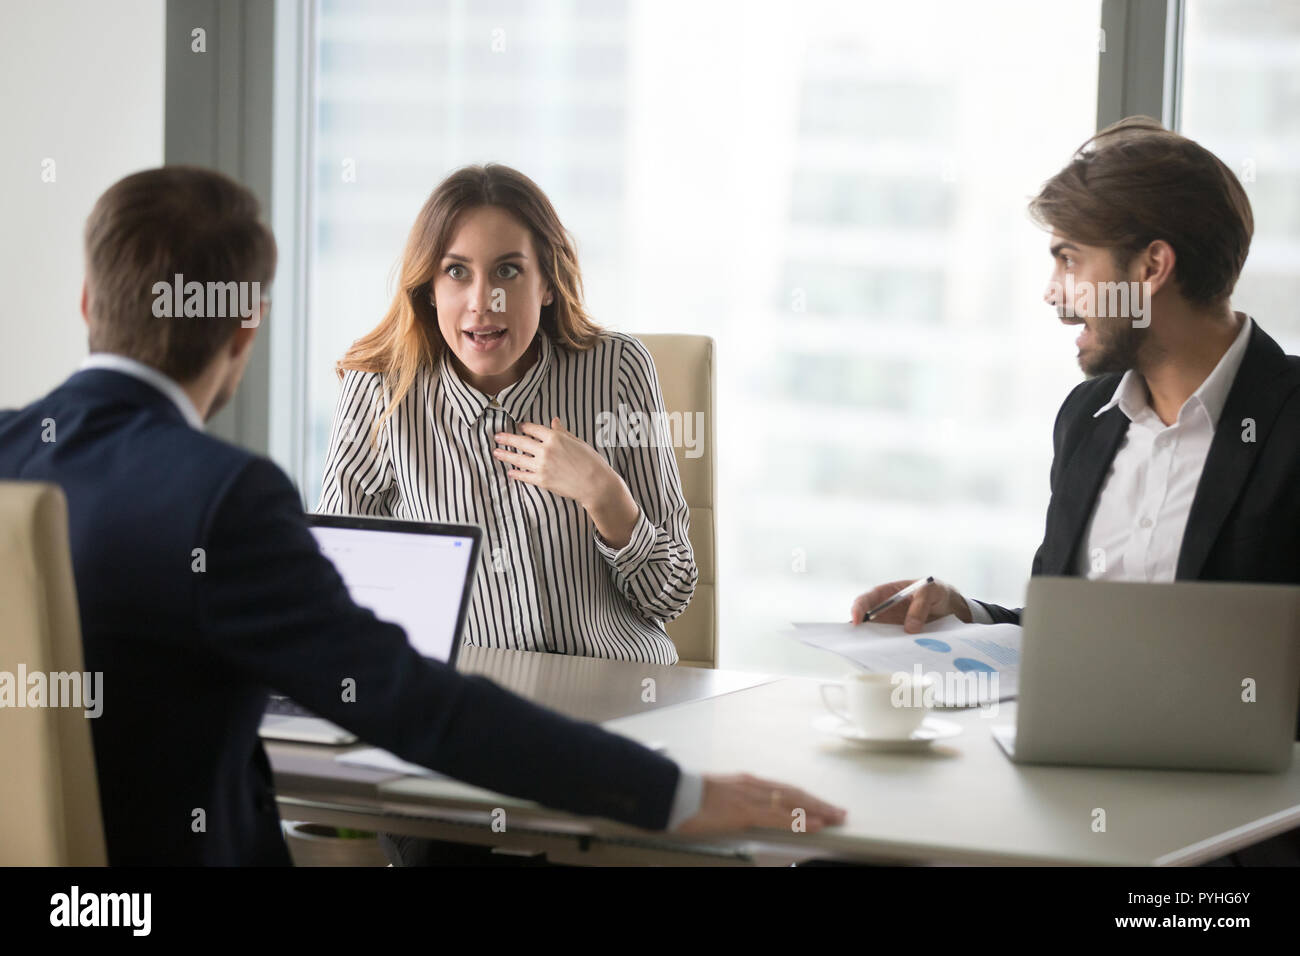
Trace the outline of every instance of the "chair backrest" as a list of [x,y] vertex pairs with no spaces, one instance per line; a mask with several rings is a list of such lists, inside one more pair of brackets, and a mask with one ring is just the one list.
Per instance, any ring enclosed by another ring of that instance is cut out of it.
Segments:
[[693,666],[717,667],[717,596],[714,499],[716,430],[715,401],[715,347],[712,337],[680,334],[649,334],[636,336],[653,356],[667,412],[682,415],[682,434],[699,444],[693,450],[683,441],[676,445],[675,454],[685,499],[690,509],[690,537],[699,573],[698,583],[690,605],[682,615],[667,625],[667,631],[678,650],[679,663]]
[[[50,685],[49,674],[81,674],[84,670],[77,601],[70,555],[66,501],[56,485],[24,482],[0,482],[0,673],[13,695],[0,710],[0,783],[0,865],[103,865],[107,863],[90,724],[83,707],[15,706],[20,694],[24,702],[39,700],[28,696],[32,674],[44,674],[46,704],[61,703],[64,690]],[[19,685],[19,673],[25,674],[24,686]]]

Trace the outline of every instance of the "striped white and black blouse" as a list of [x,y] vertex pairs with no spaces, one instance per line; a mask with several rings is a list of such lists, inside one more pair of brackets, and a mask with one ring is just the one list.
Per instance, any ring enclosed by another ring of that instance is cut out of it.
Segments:
[[[445,351],[435,369],[422,369],[409,392],[372,441],[373,429],[391,399],[380,374],[346,370],[334,420],[318,511],[480,525],[486,533],[464,637],[467,644],[669,664],[677,662],[677,653],[662,624],[684,612],[699,577],[688,536],[689,518],[671,445],[655,430],[621,430],[622,440],[610,441],[609,422],[640,411],[647,421],[664,421],[664,405],[651,355],[637,339],[621,333],[603,332],[594,348],[582,353],[557,346],[539,329],[540,358],[521,380],[492,397],[472,388],[456,373]],[[577,502],[507,476],[509,465],[492,457],[497,432],[521,433],[520,423],[548,425],[558,415],[567,430],[596,449],[624,480],[641,511],[627,546],[614,551],[599,536],[589,515]]]

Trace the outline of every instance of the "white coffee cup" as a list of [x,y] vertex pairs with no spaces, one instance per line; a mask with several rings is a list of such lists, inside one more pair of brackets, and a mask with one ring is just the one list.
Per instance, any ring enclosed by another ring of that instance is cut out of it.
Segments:
[[[935,681],[929,674],[918,681],[915,676],[906,672],[897,673],[856,671],[845,675],[840,683],[824,683],[819,687],[823,703],[834,714],[849,723],[865,736],[884,739],[906,739],[921,726],[929,709],[925,704],[928,696],[925,692]],[[839,706],[831,699],[836,692],[843,697],[843,704]]]

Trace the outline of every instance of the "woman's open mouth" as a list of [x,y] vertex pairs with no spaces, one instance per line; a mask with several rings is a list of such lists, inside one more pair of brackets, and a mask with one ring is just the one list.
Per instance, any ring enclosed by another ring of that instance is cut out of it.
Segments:
[[463,330],[462,334],[468,342],[471,349],[477,351],[489,351],[499,347],[505,339],[507,330],[503,327],[481,327],[471,330]]

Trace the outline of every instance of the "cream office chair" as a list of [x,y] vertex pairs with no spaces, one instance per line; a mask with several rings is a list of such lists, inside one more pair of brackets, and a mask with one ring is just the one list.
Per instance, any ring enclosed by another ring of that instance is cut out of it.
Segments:
[[667,630],[678,651],[680,664],[702,667],[717,667],[717,612],[715,538],[715,472],[714,465],[715,431],[714,341],[708,336],[676,334],[636,335],[653,356],[667,412],[689,415],[702,411],[704,418],[703,435],[695,434],[702,455],[687,458],[687,447],[674,448],[685,499],[690,509],[690,537],[700,577],[691,604],[681,616],[667,625]]
[[[5,707],[0,713],[0,808],[0,865],[105,865],[107,861],[89,720],[81,707]],[[57,485],[5,481],[0,484],[0,671],[9,672],[16,685],[19,663],[27,673],[84,672],[76,593],[69,551],[66,501]],[[15,687],[15,692],[26,695],[26,687]]]

